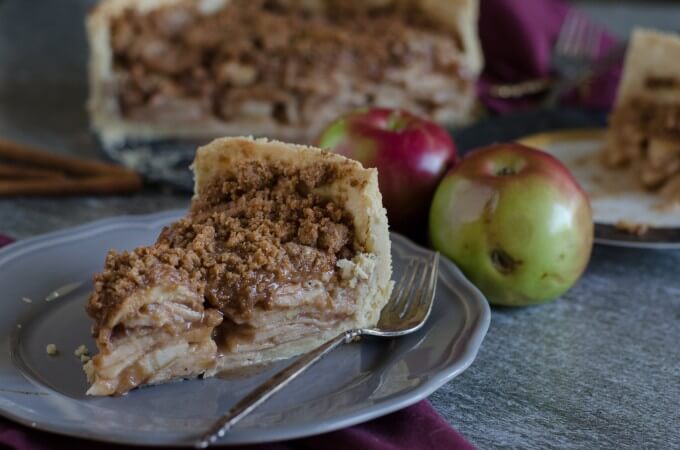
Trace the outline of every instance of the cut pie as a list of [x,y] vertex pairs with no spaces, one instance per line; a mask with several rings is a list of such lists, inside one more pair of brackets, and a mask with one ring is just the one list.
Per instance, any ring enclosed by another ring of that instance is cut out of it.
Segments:
[[392,289],[390,245],[386,215],[378,188],[376,169],[365,169],[357,162],[314,148],[246,138],[222,138],[198,150],[194,163],[195,193],[188,215],[164,229],[154,245],[120,253],[112,251],[107,255],[104,271],[95,276],[95,288],[87,303],[87,311],[94,320],[93,333],[100,352],[85,366],[91,386],[88,395],[124,394],[135,387],[186,378],[211,376],[220,371],[286,358],[311,349],[344,330],[375,325]]
[[639,29],[634,31],[626,58],[622,80],[620,84],[615,107],[611,116],[603,155],[605,163],[610,166],[634,166],[642,187],[658,192],[666,204],[680,202],[680,35]]
[[475,83],[483,62],[477,35],[478,0],[381,0],[359,1],[333,0],[103,0],[86,20],[90,47],[90,91],[89,108],[93,126],[105,143],[115,144],[124,140],[184,137],[211,137],[246,133],[299,142],[311,142],[326,123],[351,109],[372,105],[403,108],[447,124],[463,123],[470,117],[475,97]]

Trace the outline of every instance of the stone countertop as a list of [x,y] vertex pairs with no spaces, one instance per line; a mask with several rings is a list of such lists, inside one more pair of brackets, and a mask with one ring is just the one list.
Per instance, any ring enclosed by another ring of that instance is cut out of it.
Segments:
[[[519,309],[493,309],[491,326],[477,359],[469,369],[433,394],[429,399],[445,418],[468,439],[480,448],[566,449],[571,448],[680,448],[680,252],[647,251],[596,246],[586,274],[570,292],[551,304]],[[0,136],[83,156],[100,157],[94,138],[88,132],[83,106],[85,98],[82,16],[91,2],[32,0],[29,15],[19,12],[28,2],[5,0],[0,5]],[[0,232],[22,238],[110,216],[153,212],[188,206],[189,195],[157,187],[132,196],[114,197],[83,197],[63,199],[23,198],[0,200]],[[21,54],[11,50],[20,42],[24,50]]]

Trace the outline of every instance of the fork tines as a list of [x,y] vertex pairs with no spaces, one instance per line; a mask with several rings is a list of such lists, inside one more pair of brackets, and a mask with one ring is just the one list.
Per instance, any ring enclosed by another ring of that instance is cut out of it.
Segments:
[[393,293],[394,300],[390,302],[389,308],[391,313],[398,313],[399,318],[402,319],[410,314],[416,305],[421,305],[433,297],[436,284],[436,279],[438,271],[439,257],[439,253],[435,252],[429,258],[421,257],[414,257],[410,259],[400,280],[394,288]]
[[587,57],[593,59],[597,58],[599,55],[602,33],[598,26],[592,22],[582,13],[575,10],[571,10],[564,19],[555,47],[556,52],[566,56],[579,57]]

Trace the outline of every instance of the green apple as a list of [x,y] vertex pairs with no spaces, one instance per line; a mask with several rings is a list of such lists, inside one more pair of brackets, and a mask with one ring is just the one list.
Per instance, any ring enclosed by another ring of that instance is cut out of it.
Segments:
[[485,294],[492,304],[511,306],[537,304],[556,298],[568,290],[582,274],[588,262],[592,248],[594,227],[588,197],[564,165],[547,153],[514,143],[506,143],[479,149],[468,154],[459,165],[446,175],[436,190],[430,210],[429,229],[432,246],[454,261],[471,281]]

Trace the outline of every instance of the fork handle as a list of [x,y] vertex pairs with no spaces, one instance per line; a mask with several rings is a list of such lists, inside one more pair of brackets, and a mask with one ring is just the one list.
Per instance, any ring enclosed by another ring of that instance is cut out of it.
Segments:
[[250,413],[327,354],[340,345],[351,341],[362,334],[361,329],[353,329],[342,333],[300,357],[287,367],[270,378],[252,391],[236,404],[224,415],[215,422],[208,431],[203,434],[194,444],[196,448],[205,448],[224,436],[226,432],[239,422]]

